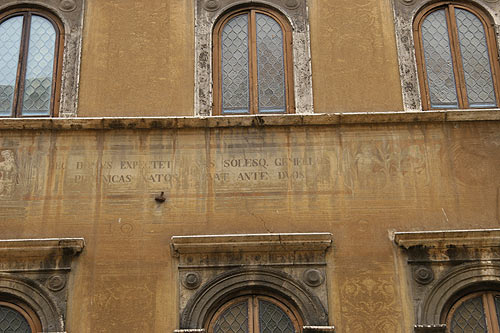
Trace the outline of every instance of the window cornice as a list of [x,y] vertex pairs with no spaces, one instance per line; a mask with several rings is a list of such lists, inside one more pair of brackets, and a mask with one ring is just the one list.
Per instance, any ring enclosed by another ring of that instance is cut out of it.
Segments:
[[172,248],[175,255],[194,253],[219,253],[230,252],[236,250],[239,252],[286,251],[314,250],[319,251],[325,251],[332,243],[332,235],[329,233],[280,233],[276,234],[213,235],[179,236],[172,237]]
[[476,229],[472,230],[456,230],[434,231],[399,232],[394,232],[394,240],[397,245],[406,249],[417,246],[426,247],[430,247],[444,249],[454,246],[473,247],[500,247],[500,229]]

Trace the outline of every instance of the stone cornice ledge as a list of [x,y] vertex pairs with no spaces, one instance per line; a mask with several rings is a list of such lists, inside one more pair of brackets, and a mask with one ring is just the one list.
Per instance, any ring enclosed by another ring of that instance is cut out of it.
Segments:
[[14,239],[0,240],[0,256],[10,256],[8,257],[16,256],[43,257],[50,254],[59,253],[60,255],[73,256],[81,252],[85,246],[85,242],[83,238],[48,238],[44,239]]
[[445,333],[446,327],[446,325],[444,324],[440,324],[436,325],[415,325],[414,328],[414,333]]
[[231,252],[237,250],[238,252],[265,251],[290,251],[311,250],[324,251],[331,246],[332,240],[332,234],[328,233],[276,233],[272,234],[251,234],[219,235],[174,236],[170,239],[174,255],[177,256],[181,254],[194,253],[218,253]]
[[486,110],[455,110],[408,112],[397,111],[393,112],[371,112],[337,113],[303,115],[299,114],[281,115],[223,116],[199,117],[118,117],[82,118],[0,118],[0,130],[99,130],[122,129],[165,129],[198,128],[249,127],[280,126],[305,126],[364,124],[407,123],[437,122],[476,121],[500,121],[500,109],[488,109]]
[[393,235],[395,243],[401,247],[408,249],[412,247],[418,246],[440,248],[445,248],[449,246],[480,247],[496,247],[500,246],[500,229],[474,229],[472,230],[457,230],[435,231],[395,232]]

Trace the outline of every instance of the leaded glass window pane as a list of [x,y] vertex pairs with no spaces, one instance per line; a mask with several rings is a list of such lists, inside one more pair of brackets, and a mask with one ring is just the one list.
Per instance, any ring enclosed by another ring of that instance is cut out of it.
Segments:
[[10,18],[0,24],[0,116],[11,116],[14,99],[14,92],[16,81],[22,32],[23,24],[23,16],[16,16],[11,18]]
[[222,33],[222,110],[223,114],[234,114],[249,113],[249,68],[248,21],[248,14],[242,14],[231,19],[224,27]]
[[494,297],[496,313],[498,323],[500,324],[500,296],[496,296]]
[[22,115],[39,116],[45,116],[50,115],[52,86],[56,32],[51,22],[40,16],[33,15],[31,21],[28,55],[22,111]]
[[496,100],[486,37],[483,24],[477,16],[466,10],[457,8],[455,9],[459,43],[461,53],[468,100],[470,107],[496,107]]
[[421,27],[426,71],[429,90],[431,108],[459,108],[453,69],[451,52],[445,10],[441,9],[429,14],[425,19]]
[[269,112],[276,113],[280,112],[284,113],[286,111],[285,96],[285,76],[284,61],[283,38],[283,32],[281,26],[274,19],[267,15],[256,13],[256,28],[258,81],[259,105],[259,112],[264,113]]
[[214,333],[248,333],[248,303],[246,300],[230,307],[223,312],[218,318],[214,327]]
[[260,333],[294,333],[295,331],[292,321],[288,315],[278,306],[270,302],[263,300],[259,300],[259,321]]
[[15,310],[9,307],[4,306],[0,306],[0,332],[11,333],[31,333],[31,329],[27,321],[22,314]]
[[458,307],[454,313],[451,321],[451,325],[450,329],[452,333],[487,333],[487,329],[486,322],[485,313],[481,296],[469,299],[464,302]]

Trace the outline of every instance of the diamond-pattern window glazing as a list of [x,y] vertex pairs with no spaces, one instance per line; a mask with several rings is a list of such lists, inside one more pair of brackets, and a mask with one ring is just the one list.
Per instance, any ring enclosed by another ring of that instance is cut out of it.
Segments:
[[422,25],[422,34],[428,85],[429,85],[430,101],[432,108],[458,108],[458,102],[450,47],[450,43],[448,35],[448,28],[446,20],[445,10],[441,9],[433,12],[427,16]]
[[62,34],[51,15],[47,14],[47,18],[40,10],[23,10],[6,15],[2,21],[0,17],[0,117],[37,116],[49,116],[53,113],[54,105],[56,58],[59,54],[58,49],[62,43],[61,38]]
[[481,295],[477,297],[473,298],[466,301],[462,304],[457,309],[454,314],[452,320],[451,332],[458,333],[474,332],[481,333],[487,333],[486,319],[482,300]]
[[215,113],[226,115],[234,114],[281,113],[293,112],[293,93],[291,53],[291,28],[285,17],[278,13],[262,8],[253,7],[241,8],[222,17],[214,29],[214,99]]
[[41,16],[33,15],[31,20],[31,24],[25,81],[24,94],[22,110],[22,115],[39,116],[46,116],[50,115],[50,108],[52,85],[56,32],[51,22]]
[[463,69],[467,91],[469,106],[482,108],[487,107],[496,107],[496,101],[491,69],[487,42],[483,24],[477,16],[470,12],[459,8],[455,9],[458,33],[458,37],[463,64]]
[[430,4],[429,9],[418,14],[415,20],[417,55],[417,62],[420,68],[421,91],[424,109],[444,109],[493,108],[498,106],[499,97],[498,93],[499,85],[497,78],[499,70],[495,34],[492,24],[488,24],[488,19],[479,8],[475,8],[472,4],[447,3]]
[[222,33],[222,84],[223,114],[240,113],[249,113],[249,58],[248,53],[249,49],[248,36],[248,14],[242,14],[231,19],[225,26]]
[[283,33],[281,27],[274,19],[267,15],[256,13],[256,20],[257,50],[259,107],[259,112],[286,113],[285,90],[285,71],[284,64]]
[[248,303],[245,299],[245,301],[241,302],[230,307],[223,312],[217,320],[214,329],[214,333],[248,333]]
[[265,296],[251,295],[247,295],[233,300],[223,306],[221,310],[217,311],[208,328],[208,332],[217,333],[295,333],[299,331],[300,323],[297,317],[284,304],[273,298]]
[[23,23],[23,16],[15,16],[6,20],[0,24],[0,116],[11,116],[14,99],[14,93],[16,81],[22,33]]
[[500,318],[499,314],[500,306],[500,296],[498,292],[487,291],[470,294],[458,300],[452,307],[448,314],[447,323],[450,333],[492,333],[500,331]]
[[0,305],[0,332],[13,333],[31,333],[32,331],[28,322],[21,313],[9,307]]
[[260,333],[294,333],[295,331],[292,321],[288,315],[278,306],[270,302],[263,300],[259,300],[259,321]]

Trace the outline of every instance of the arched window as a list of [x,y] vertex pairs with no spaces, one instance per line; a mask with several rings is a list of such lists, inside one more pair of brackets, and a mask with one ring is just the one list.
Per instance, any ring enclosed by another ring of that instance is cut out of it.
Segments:
[[480,292],[468,295],[458,300],[451,308],[447,317],[447,325],[449,332],[454,333],[476,332],[478,333],[485,332],[483,333],[500,332],[500,293],[496,292]]
[[208,333],[226,333],[230,332],[239,333],[243,333],[247,332],[252,333],[289,333],[300,332],[301,322],[292,309],[282,301],[267,296],[250,295],[236,298],[228,302],[218,309],[208,324]]
[[61,64],[63,39],[62,26],[55,16],[37,9],[17,9],[0,15],[0,116],[7,117],[28,117],[51,116],[55,115],[57,108],[57,98],[60,87],[59,76]]
[[214,31],[214,114],[224,115],[239,114],[251,114],[290,113],[294,112],[292,61],[292,40],[291,27],[284,16],[267,8],[253,7],[246,7],[231,12],[223,16],[216,25]]
[[448,2],[435,4],[418,14],[414,22],[414,31],[416,52],[420,83],[423,109],[455,109],[478,108],[493,108],[499,106],[498,57],[498,52],[496,48],[495,35],[491,24],[479,9],[468,5]]
[[42,327],[40,321],[33,310],[21,303],[13,301],[14,302],[8,302],[0,301],[0,332],[19,333],[42,332]]

